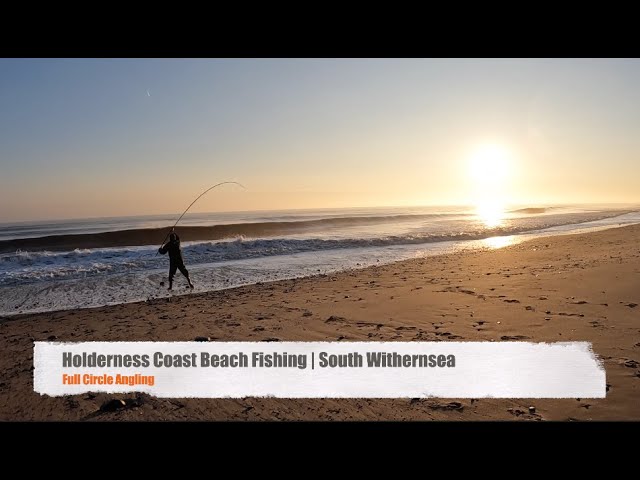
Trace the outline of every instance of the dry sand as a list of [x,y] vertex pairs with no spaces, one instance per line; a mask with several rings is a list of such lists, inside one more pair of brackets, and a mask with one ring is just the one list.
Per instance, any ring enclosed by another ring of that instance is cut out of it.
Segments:
[[[468,252],[414,260],[336,274],[116,306],[12,317],[0,319],[0,420],[535,420],[640,420],[640,408],[640,262],[640,225],[591,233],[544,238],[501,249]],[[82,395],[52,398],[33,393],[33,340],[88,341],[190,341],[205,335],[216,341],[268,340],[429,341],[498,341],[518,339],[536,341],[589,341],[606,366],[608,398],[595,400],[573,399],[421,399],[353,399],[159,399],[144,395]],[[127,407],[114,412],[100,412],[100,405],[112,398],[129,399]]]

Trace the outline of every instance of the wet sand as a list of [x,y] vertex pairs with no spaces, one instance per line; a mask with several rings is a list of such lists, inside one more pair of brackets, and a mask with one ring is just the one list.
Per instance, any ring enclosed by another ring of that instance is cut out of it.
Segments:
[[[640,420],[640,225],[583,234],[541,238],[506,248],[458,253],[333,274],[116,306],[0,318],[0,420],[399,420]],[[160,399],[145,395],[90,394],[53,398],[33,393],[33,341],[52,339],[63,341],[191,341],[202,335],[214,341],[336,341],[496,341],[517,340],[540,341],[589,341],[606,366],[608,392],[606,399],[367,399]],[[127,406],[111,412],[99,410],[106,401],[123,398]],[[176,286],[182,290],[184,279],[178,276]]]

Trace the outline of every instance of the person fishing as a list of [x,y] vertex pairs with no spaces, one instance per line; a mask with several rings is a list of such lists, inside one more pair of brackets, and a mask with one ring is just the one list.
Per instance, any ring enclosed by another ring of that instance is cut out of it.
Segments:
[[[226,181],[214,185],[208,188],[197,197],[191,203],[175,222],[168,237],[169,241],[161,246],[158,251],[161,254],[169,253],[170,262],[169,283],[168,290],[172,290],[173,278],[178,268],[187,279],[190,289],[195,288],[190,279],[189,274],[184,264],[180,247],[180,240],[178,236],[175,232],[175,228],[180,221],[195,203],[203,196],[210,191],[220,186],[227,184],[235,184],[245,189],[243,185],[234,181]],[[163,286],[165,282],[161,282],[160,285]],[[164,238],[166,242],[167,237]]]
[[173,228],[169,236],[169,241],[163,245],[158,250],[160,254],[169,254],[170,265],[169,274],[169,285],[168,290],[172,290],[173,280],[175,274],[178,269],[186,278],[191,289],[195,288],[189,277],[189,273],[184,264],[180,244],[180,239]]

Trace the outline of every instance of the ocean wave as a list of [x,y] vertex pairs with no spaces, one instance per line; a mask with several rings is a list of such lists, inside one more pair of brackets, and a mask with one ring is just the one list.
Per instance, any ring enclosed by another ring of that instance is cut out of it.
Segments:
[[[445,234],[454,225],[473,225],[478,217],[469,213],[423,213],[376,215],[358,215],[289,221],[263,221],[205,226],[178,226],[179,234],[183,242],[208,241],[218,241],[237,238],[273,238],[300,235],[323,237],[328,233],[348,230],[354,232],[360,228],[369,228],[378,226],[388,229],[413,229],[417,227]],[[6,253],[44,251],[54,252],[65,251],[80,251],[102,248],[147,246],[160,244],[168,235],[170,227],[162,228],[142,228],[95,233],[73,234],[63,234],[5,240],[0,240],[0,254]],[[564,223],[573,223],[620,215],[629,211],[590,212],[571,214],[557,214],[553,207],[542,208],[528,207],[508,212],[511,221],[519,215],[542,214],[540,218],[545,218],[545,224],[540,224],[536,228]],[[484,234],[491,234],[491,230],[483,229]],[[520,217],[525,223],[527,217]]]
[[[506,221],[501,227],[487,228],[477,220],[448,219],[437,224],[431,221],[413,223],[400,228],[396,225],[386,231],[399,231],[398,235],[366,232],[366,229],[342,230],[340,236],[332,237],[326,231],[294,237],[256,238],[242,234],[229,235],[222,239],[212,240],[183,241],[183,255],[188,266],[258,258],[346,249],[360,249],[370,247],[385,247],[426,244],[438,242],[476,240],[495,236],[514,235],[562,225],[572,225],[612,218],[612,213],[592,212],[587,214],[573,215],[558,214],[523,217]],[[156,269],[166,269],[168,264],[166,256],[158,255],[156,245],[88,248],[75,248],[62,251],[47,249],[28,250],[20,249],[0,254],[0,286],[34,282],[44,279],[63,279],[84,278],[96,275],[138,272]],[[190,238],[183,233],[188,228],[180,228],[182,240]]]
[[[179,233],[182,241],[195,241],[220,240],[242,236],[249,238],[274,237],[288,235],[327,231],[333,229],[417,221],[445,219],[462,215],[447,213],[432,213],[430,214],[412,214],[336,217],[309,220],[252,222],[206,226],[179,226]],[[160,244],[169,233],[170,227],[148,228],[124,230],[96,233],[52,235],[33,238],[22,238],[0,241],[0,253],[14,252],[18,250],[28,251],[47,250],[52,251],[150,245]]]
[[552,207],[526,207],[528,208],[523,208],[512,210],[511,209],[510,213],[534,214],[541,214],[546,213],[552,210],[554,208]]

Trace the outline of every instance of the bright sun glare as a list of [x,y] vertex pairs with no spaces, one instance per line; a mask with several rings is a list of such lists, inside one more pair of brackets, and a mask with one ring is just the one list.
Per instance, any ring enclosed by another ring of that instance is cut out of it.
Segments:
[[479,201],[476,205],[476,214],[482,222],[487,228],[492,228],[499,227],[502,223],[505,212],[505,207],[503,203],[497,200],[493,201],[488,200],[486,201]]
[[474,181],[485,186],[500,184],[507,178],[510,160],[509,152],[503,147],[498,145],[485,145],[480,148],[471,156],[470,165],[470,173]]
[[488,228],[493,228],[501,225],[504,217],[505,206],[507,202],[504,191],[510,171],[511,156],[508,150],[500,145],[488,144],[482,146],[474,151],[469,160],[469,173],[472,183],[476,213],[484,225]]

